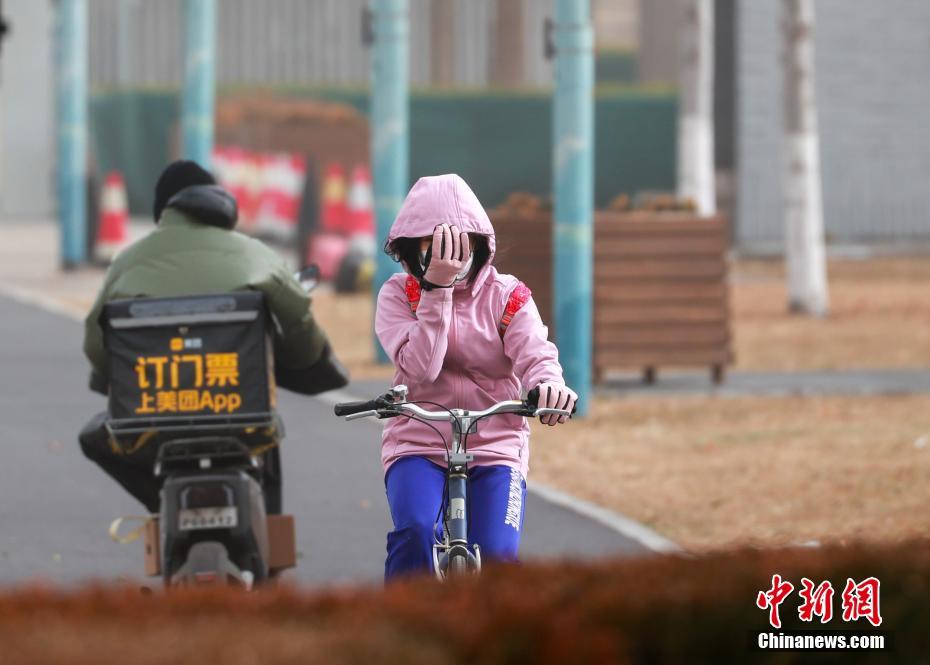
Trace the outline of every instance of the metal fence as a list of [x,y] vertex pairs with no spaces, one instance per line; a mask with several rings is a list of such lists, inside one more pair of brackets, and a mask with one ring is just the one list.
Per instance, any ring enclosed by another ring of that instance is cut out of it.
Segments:
[[[362,13],[367,0],[219,0],[218,5],[217,84],[367,85],[369,73],[369,54],[362,42]],[[482,87],[488,80],[497,29],[498,2],[521,2],[523,84],[533,86],[550,85],[552,78],[551,64],[543,57],[543,19],[552,13],[553,0],[410,0],[410,84],[425,86],[434,81],[435,54],[433,21],[438,2],[447,2],[454,28],[442,38],[452,40],[451,84]],[[148,86],[176,86],[180,83],[182,60],[182,0],[90,0],[90,78],[95,89],[117,85]]]

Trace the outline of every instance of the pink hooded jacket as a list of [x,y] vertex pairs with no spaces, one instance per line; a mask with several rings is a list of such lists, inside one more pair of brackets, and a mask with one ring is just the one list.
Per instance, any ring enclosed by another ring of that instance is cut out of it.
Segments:
[[[495,232],[479,200],[460,176],[451,174],[420,178],[408,194],[387,238],[420,237],[432,235],[435,226],[442,223],[458,226],[460,230],[488,236],[491,256],[472,284],[460,283],[454,287],[422,291],[415,314],[411,309],[405,289],[407,273],[397,273],[386,281],[378,295],[375,327],[378,338],[395,365],[394,384],[407,384],[410,400],[428,400],[454,408],[481,410],[501,401],[520,398],[521,386],[528,390],[545,381],[564,383],[556,346],[547,340],[547,330],[531,297],[516,313],[501,338],[499,327],[509,296],[519,282],[516,277],[498,273],[491,263],[495,252]],[[525,419],[515,415],[499,415],[478,422],[478,431],[468,436],[468,451],[475,455],[474,465],[506,465],[527,476],[529,427]],[[412,455],[423,456],[445,467],[445,448],[436,433],[426,425],[403,417],[388,420],[383,432],[382,459],[385,471],[399,458]],[[449,441],[452,433],[448,424],[435,423]]]

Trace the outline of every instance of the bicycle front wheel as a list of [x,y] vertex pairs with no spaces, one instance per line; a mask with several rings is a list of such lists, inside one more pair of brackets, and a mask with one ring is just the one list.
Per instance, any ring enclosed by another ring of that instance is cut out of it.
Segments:
[[469,569],[467,556],[463,554],[457,554],[452,556],[451,555],[448,565],[448,575],[453,577],[458,576],[462,576],[468,573]]

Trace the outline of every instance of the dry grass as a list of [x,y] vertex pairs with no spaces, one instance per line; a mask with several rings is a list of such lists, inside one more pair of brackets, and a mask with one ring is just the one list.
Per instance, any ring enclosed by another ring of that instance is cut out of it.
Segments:
[[[914,442],[930,436],[930,396],[858,397],[720,399],[700,398],[636,400],[595,399],[590,417],[564,430],[536,427],[533,450],[533,477],[649,524],[689,548],[703,549],[741,544],[777,545],[803,541],[896,540],[930,532],[930,441],[919,449]],[[930,367],[930,257],[830,261],[831,315],[821,320],[787,314],[782,262],[742,261],[735,263],[732,294],[737,369],[770,370]],[[315,311],[332,335],[336,349],[358,377],[390,377],[390,370],[374,365],[368,331],[358,323],[371,321],[371,302],[367,294],[345,298],[322,293],[315,298]]]
[[594,399],[590,417],[555,429],[534,424],[532,477],[619,511],[649,525],[688,548],[698,550],[747,544],[773,546],[809,541],[895,541],[914,536],[930,536],[930,396],[881,397],[757,398]]
[[327,332],[337,357],[347,366],[353,379],[390,379],[393,375],[392,366],[379,364],[374,361],[372,297],[369,293],[338,295],[331,291],[322,291],[313,294],[313,311],[317,320]]
[[828,318],[820,319],[788,314],[782,261],[741,261],[734,264],[732,292],[733,329],[737,369],[766,370],[798,370],[930,367],[930,257],[858,260],[831,260],[829,267],[831,310]]

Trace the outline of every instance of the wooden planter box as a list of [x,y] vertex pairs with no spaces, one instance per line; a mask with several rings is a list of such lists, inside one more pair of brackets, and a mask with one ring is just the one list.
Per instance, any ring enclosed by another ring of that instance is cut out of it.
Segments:
[[[732,362],[726,253],[728,245],[727,223],[723,217],[699,218],[686,213],[624,212],[603,211],[595,214],[593,345],[594,377],[600,382],[608,370],[641,368],[647,381],[654,380],[658,367],[708,366],[716,383],[722,381],[726,366]],[[546,211],[517,212],[506,210],[491,212],[497,236],[498,254],[496,261],[500,270],[517,275],[531,288],[544,321],[552,322],[552,273],[551,214]]]

